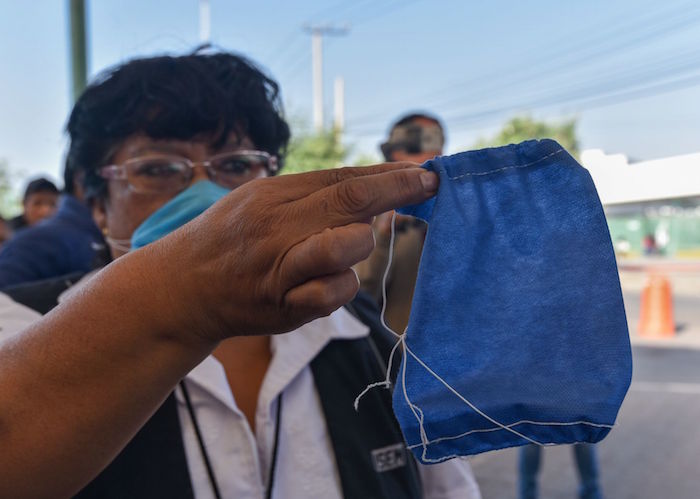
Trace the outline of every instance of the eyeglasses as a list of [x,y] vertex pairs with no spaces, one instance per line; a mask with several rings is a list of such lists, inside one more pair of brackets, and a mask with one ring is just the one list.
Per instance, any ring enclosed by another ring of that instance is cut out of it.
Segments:
[[204,167],[210,180],[225,188],[234,189],[251,180],[261,177],[264,173],[271,174],[278,170],[277,158],[263,151],[251,150],[242,150],[213,156],[204,161],[195,162],[183,157],[172,155],[151,155],[130,159],[119,165],[109,165],[101,168],[98,173],[102,178],[125,180],[134,192],[143,193],[170,193],[182,191],[189,185],[194,175],[194,167],[200,165]]

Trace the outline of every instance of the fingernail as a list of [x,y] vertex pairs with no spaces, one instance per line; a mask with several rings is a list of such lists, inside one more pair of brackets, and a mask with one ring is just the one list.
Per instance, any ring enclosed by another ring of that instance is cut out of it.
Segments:
[[426,191],[433,191],[437,189],[438,185],[438,176],[434,172],[426,171],[420,174],[420,180],[423,186]]

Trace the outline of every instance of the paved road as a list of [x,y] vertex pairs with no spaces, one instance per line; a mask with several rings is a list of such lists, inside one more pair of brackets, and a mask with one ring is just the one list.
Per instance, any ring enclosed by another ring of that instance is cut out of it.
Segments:
[[[700,350],[634,346],[633,351],[635,365],[632,387],[622,407],[617,426],[598,447],[603,491],[607,499],[700,499]],[[516,470],[517,450],[511,449],[477,456],[470,460],[485,499],[512,499],[516,497]],[[570,447],[546,448],[540,479],[542,499],[571,499],[576,497],[577,478]]]

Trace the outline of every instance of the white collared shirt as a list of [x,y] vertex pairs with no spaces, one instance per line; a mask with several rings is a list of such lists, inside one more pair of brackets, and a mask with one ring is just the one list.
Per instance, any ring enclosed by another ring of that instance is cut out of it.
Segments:
[[[240,499],[264,499],[273,451],[278,394],[283,393],[282,411],[273,497],[291,499],[324,498],[342,498],[342,487],[320,400],[309,364],[331,339],[358,338],[368,335],[368,328],[342,308],[328,317],[316,320],[290,333],[272,337],[271,347],[273,356],[260,390],[255,418],[256,434],[252,432],[245,416],[237,406],[229,387],[223,367],[214,357],[209,356],[187,376],[186,382],[204,442],[222,497]],[[481,498],[467,460],[456,459],[439,464],[419,467],[426,499],[466,498]],[[194,429],[180,389],[176,393],[187,459],[196,499],[209,499],[214,497]]]
[[0,340],[6,339],[21,330],[40,319],[42,315],[35,311],[21,304],[16,302],[9,296],[0,292]]

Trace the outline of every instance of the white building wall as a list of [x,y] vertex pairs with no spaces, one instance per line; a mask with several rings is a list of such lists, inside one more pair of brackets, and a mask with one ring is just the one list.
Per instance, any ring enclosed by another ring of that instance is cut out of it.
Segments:
[[607,155],[601,149],[584,150],[581,155],[581,162],[589,171],[594,181],[602,202],[606,205],[700,196],[700,153],[677,156],[629,164],[627,156],[620,154]]

